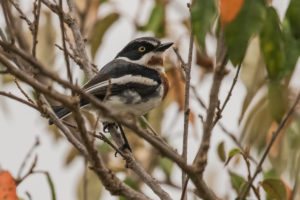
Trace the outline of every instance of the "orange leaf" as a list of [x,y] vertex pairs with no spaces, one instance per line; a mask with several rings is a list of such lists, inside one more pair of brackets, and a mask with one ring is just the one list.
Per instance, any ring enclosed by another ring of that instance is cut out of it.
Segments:
[[18,198],[16,192],[16,184],[14,179],[8,171],[0,171],[0,200],[18,200]]
[[244,2],[244,0],[220,0],[220,9],[221,19],[222,25],[225,25],[231,22],[237,15],[241,9]]

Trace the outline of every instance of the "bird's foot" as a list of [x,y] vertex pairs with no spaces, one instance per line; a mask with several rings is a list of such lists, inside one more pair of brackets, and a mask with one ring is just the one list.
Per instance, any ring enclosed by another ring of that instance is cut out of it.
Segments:
[[[132,150],[129,144],[127,143],[124,144],[118,149],[123,152],[127,149],[128,150],[132,153]],[[117,157],[118,151],[115,152],[115,157]]]

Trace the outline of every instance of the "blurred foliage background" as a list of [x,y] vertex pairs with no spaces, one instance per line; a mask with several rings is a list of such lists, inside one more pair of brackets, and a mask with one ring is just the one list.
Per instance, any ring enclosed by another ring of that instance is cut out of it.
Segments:
[[[191,17],[187,7],[176,1],[167,0],[137,1],[137,8],[134,19],[129,17],[117,9],[118,0],[75,0],[81,32],[86,39],[87,48],[92,59],[97,66],[97,58],[106,39],[110,29],[121,20],[126,20],[129,25],[127,29],[132,29],[132,38],[144,35],[151,35],[164,40],[174,41],[183,56],[187,55],[188,39],[191,29],[195,36],[195,44],[196,48],[192,67],[195,72],[192,76],[192,85],[206,100],[209,94],[203,94],[198,87],[210,78],[214,70],[216,55],[216,42],[220,28],[224,29],[229,61],[228,70],[233,71],[241,63],[241,71],[239,80],[245,88],[247,95],[239,97],[242,104],[238,121],[239,126],[238,131],[234,135],[245,148],[233,147],[224,140],[220,142],[217,149],[210,150],[219,155],[221,162],[232,162],[228,167],[228,174],[233,188],[221,198],[230,199],[230,195],[234,190],[235,196],[239,194],[247,179],[247,173],[241,174],[235,172],[235,168],[243,165],[242,152],[249,151],[255,161],[251,161],[252,169],[259,160],[262,152],[270,140],[272,134],[293,103],[300,87],[290,84],[291,80],[300,76],[296,69],[300,53],[300,0],[290,0],[283,16],[279,17],[278,11],[273,7],[272,0],[194,0],[191,9]],[[299,105],[273,146],[268,157],[268,161],[263,168],[263,177],[258,187],[262,186],[261,193],[265,190],[267,199],[290,199],[294,184],[299,177],[300,157],[300,105]],[[179,62],[171,50],[166,57],[165,66],[171,86],[167,98],[159,107],[149,113],[146,117],[157,132],[169,142],[176,137],[182,137],[182,126],[173,134],[166,134],[169,130],[174,130],[174,124],[181,123],[184,107],[184,81]],[[42,7],[42,17],[43,21],[40,25],[38,36],[37,57],[43,64],[59,74],[64,75],[60,61],[63,53],[56,46],[60,41],[57,17],[46,8]],[[160,156],[156,150],[128,130],[125,130],[135,155],[149,173],[160,172],[159,179],[164,185],[179,189],[180,185],[173,182],[171,177],[179,175],[171,161]],[[134,189],[141,190],[144,183],[135,175],[124,167],[124,160],[114,157],[114,152],[106,143],[98,142],[98,149],[110,169],[124,176],[124,181]],[[88,199],[93,200],[100,199],[103,189],[101,183],[88,168],[79,175],[83,178],[78,183],[77,199],[84,199],[83,185],[88,181],[87,187]],[[197,102],[196,95],[192,93],[192,98],[190,122],[193,128],[189,138],[199,141],[201,137],[201,119],[197,116],[204,114],[203,109],[195,106]],[[66,152],[65,166],[70,165],[79,154],[73,147]],[[13,84],[14,78],[9,75],[0,75],[1,85]],[[49,131],[58,142],[63,139],[55,126],[49,126]],[[73,64],[74,77],[84,83],[83,73]],[[96,120],[92,114],[85,113],[92,127]],[[179,17],[169,17],[170,10],[180,13]],[[28,30],[26,34],[27,43],[31,45],[31,35]],[[300,199],[300,188],[295,195],[294,199]],[[18,20],[25,32],[26,26],[23,21]],[[68,36],[72,42],[72,34],[67,30]],[[181,35],[175,33],[179,26]],[[229,129],[232,124],[225,124]]]

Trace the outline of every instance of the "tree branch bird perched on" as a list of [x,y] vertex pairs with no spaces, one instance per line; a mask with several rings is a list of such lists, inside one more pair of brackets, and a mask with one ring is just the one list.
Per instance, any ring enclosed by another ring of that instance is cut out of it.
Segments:
[[[126,112],[134,114],[136,116],[140,116],[145,114],[158,105],[166,95],[168,91],[168,80],[164,71],[163,62],[163,52],[169,48],[174,43],[161,43],[161,41],[152,37],[142,37],[129,42],[117,55],[112,61],[107,64],[89,81],[82,87],[84,91],[93,95],[103,102],[111,110],[112,114],[117,114]],[[70,110],[61,106],[52,106],[53,109],[57,116],[62,119],[70,114]],[[121,148],[121,150],[127,149],[131,151],[128,141],[120,124],[116,124],[120,129],[125,144]],[[80,107],[83,108],[93,109],[86,99],[81,98],[80,103]],[[115,123],[109,119],[105,118],[101,118],[101,120],[104,124]],[[48,124],[54,124],[51,120]],[[104,125],[104,130],[107,128]]]

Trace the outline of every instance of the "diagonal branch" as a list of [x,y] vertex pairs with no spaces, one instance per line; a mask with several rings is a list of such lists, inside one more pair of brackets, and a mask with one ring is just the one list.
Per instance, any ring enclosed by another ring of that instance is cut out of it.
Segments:
[[221,84],[222,81],[225,75],[225,67],[227,59],[226,57],[227,51],[225,44],[223,30],[221,29],[218,43],[217,54],[217,58],[215,71],[213,79],[213,82],[210,93],[210,98],[209,105],[207,111],[207,116],[203,126],[203,132],[202,141],[200,147],[196,156],[193,164],[195,168],[198,172],[200,176],[201,178],[207,164],[207,155],[210,145],[210,140],[213,127],[213,122],[215,114],[215,111],[218,105],[219,99],[218,101],[218,96]]
[[265,150],[263,155],[258,164],[254,173],[252,177],[247,183],[246,187],[243,188],[245,188],[242,192],[240,196],[239,195],[238,200],[244,200],[253,182],[258,174],[261,170],[262,165],[266,158],[269,152],[277,137],[285,125],[286,123],[293,113],[296,107],[300,100],[300,93],[299,93],[293,105],[290,109],[285,117],[281,122],[276,131],[277,132],[274,132],[270,141],[270,142]]

